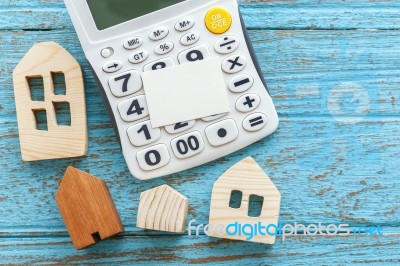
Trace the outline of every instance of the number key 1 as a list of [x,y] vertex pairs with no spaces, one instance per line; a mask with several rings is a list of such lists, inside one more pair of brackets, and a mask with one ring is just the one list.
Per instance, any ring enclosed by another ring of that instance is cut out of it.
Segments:
[[124,72],[114,76],[109,79],[109,86],[113,95],[117,97],[123,97],[134,93],[138,91],[142,88],[142,82],[141,77],[138,71],[134,70]]
[[161,136],[161,132],[159,128],[152,128],[150,120],[145,121],[132,126],[128,128],[127,133],[131,143],[135,146],[143,146],[154,142],[158,140]]

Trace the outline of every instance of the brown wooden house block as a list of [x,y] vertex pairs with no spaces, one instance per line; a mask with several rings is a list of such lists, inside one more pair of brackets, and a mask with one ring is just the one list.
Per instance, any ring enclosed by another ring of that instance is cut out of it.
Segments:
[[[264,226],[273,225],[278,226],[280,203],[280,193],[268,176],[264,173],[263,169],[259,166],[253,158],[249,157],[239,162],[226,171],[215,183],[212,192],[209,220],[210,228],[217,228],[218,225],[223,225],[224,230],[228,225],[237,223],[241,225],[248,224],[253,225],[259,222]],[[227,234],[226,230],[219,232],[211,230],[208,235],[216,237],[265,243],[272,244],[275,242],[275,236],[268,235],[264,228],[264,235],[260,234],[253,236],[250,240],[248,235],[238,233],[234,234],[235,230],[240,231],[242,228],[231,226],[229,232],[233,235]],[[260,211],[256,216],[249,216],[251,210],[253,197],[255,199],[261,199],[259,203]],[[231,200],[236,191],[239,197],[237,206],[230,206]],[[275,234],[275,227],[270,227],[269,233]]]
[[74,246],[78,249],[81,249],[94,244],[99,240],[108,238],[124,231],[124,229],[115,206],[105,182],[96,177],[72,167],[68,167],[57,192],[56,197],[56,201]]
[[162,185],[141,193],[137,218],[137,227],[142,228],[155,230],[181,233],[185,231],[186,220],[188,211],[188,199],[177,191],[167,185]]
[[[22,158],[25,161],[29,161],[84,156],[87,152],[87,125],[84,86],[82,71],[76,60],[61,46],[53,42],[35,44],[28,52],[14,70],[13,75],[14,90]],[[60,106],[67,106],[65,115],[70,117],[68,124],[62,124],[58,119],[57,113]],[[65,85],[64,92],[57,94],[55,90],[55,79],[56,75],[63,77]],[[42,97],[34,98],[32,80],[40,80],[39,90]],[[45,128],[39,128],[37,118],[39,113],[43,113]]]

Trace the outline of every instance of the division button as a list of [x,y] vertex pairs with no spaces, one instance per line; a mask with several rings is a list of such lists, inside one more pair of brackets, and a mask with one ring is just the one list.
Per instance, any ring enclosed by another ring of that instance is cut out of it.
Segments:
[[225,72],[230,74],[239,72],[240,71],[246,66],[246,60],[243,56],[239,55],[234,55],[230,57],[229,57],[222,62],[222,70]]
[[181,37],[180,42],[181,44],[186,46],[191,45],[195,43],[199,40],[200,37],[198,33],[194,32],[189,32]]
[[227,54],[232,52],[236,50],[239,46],[239,41],[237,37],[233,36],[226,36],[221,38],[214,44],[214,48],[217,53],[223,54]]
[[212,146],[220,146],[228,143],[233,141],[238,137],[239,133],[238,129],[234,120],[232,119],[227,119],[216,123],[209,126],[205,129],[206,136],[209,142]]
[[140,37],[136,36],[126,40],[123,45],[125,49],[131,50],[139,47],[143,44],[143,39]]
[[235,77],[231,79],[228,85],[229,90],[235,93],[238,93],[246,91],[251,88],[254,82],[254,80],[251,76],[244,74]]
[[168,151],[167,146],[164,144],[160,144],[153,146],[140,151],[136,155],[138,163],[141,169],[145,171],[150,171],[165,166],[170,160],[170,155]]
[[246,117],[243,122],[243,128],[248,131],[252,131],[251,132],[260,130],[266,126],[267,122],[267,116],[266,118],[265,114],[259,113],[253,113]]
[[143,50],[144,51],[139,51],[134,53],[129,57],[129,61],[133,64],[137,64],[142,62],[146,60],[148,57],[148,52]]
[[106,63],[103,67],[103,71],[107,73],[112,73],[117,71],[121,69],[122,67],[122,62],[118,60],[114,60]]
[[175,29],[178,31],[184,31],[188,30],[194,26],[194,20],[190,18],[186,18],[178,21],[175,25]]
[[162,26],[164,27],[157,28],[150,32],[149,37],[152,40],[157,41],[155,40],[160,40],[164,38],[168,35],[169,31],[167,28],[168,27]]
[[205,24],[208,30],[211,32],[215,34],[220,34],[224,33],[230,29],[232,23],[232,19],[230,14],[226,9],[218,7],[214,7],[209,10],[206,14],[205,19]]
[[261,101],[260,97],[258,95],[254,94],[247,94],[242,96],[237,100],[236,105],[236,109],[241,112],[248,112],[252,111],[258,107]]

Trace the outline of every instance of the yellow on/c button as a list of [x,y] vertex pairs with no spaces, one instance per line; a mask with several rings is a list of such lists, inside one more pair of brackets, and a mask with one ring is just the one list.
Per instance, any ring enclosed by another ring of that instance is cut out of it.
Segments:
[[207,13],[205,17],[205,23],[208,30],[213,33],[217,34],[221,34],[226,32],[230,28],[232,23],[232,19],[230,14],[226,9],[218,7],[215,7],[210,9]]

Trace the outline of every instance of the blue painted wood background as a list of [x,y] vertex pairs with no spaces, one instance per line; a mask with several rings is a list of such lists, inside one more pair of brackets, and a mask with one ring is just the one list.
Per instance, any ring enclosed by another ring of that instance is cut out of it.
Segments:
[[[400,38],[400,2],[395,0],[297,0],[239,1],[241,10],[281,120],[280,127],[275,134],[245,149],[203,166],[167,177],[145,182],[136,180],[129,175],[93,78],[62,0],[0,0],[0,262],[9,264],[128,263],[275,264],[283,265],[302,264],[323,264],[374,263],[378,265],[400,263]],[[231,165],[248,155],[252,155],[272,178],[282,194],[282,201],[280,221],[284,223],[347,223],[353,226],[380,225],[385,236],[370,237],[353,234],[345,237],[307,236],[292,236],[283,242],[278,238],[274,246],[251,243],[230,241],[202,236],[173,235],[137,229],[135,223],[139,192],[166,182],[190,198],[189,220],[196,219],[198,223],[207,223],[211,188],[215,180]],[[27,163],[21,162],[11,74],[17,63],[34,43],[54,40],[70,51],[82,65],[85,74],[89,130],[89,154],[84,158]],[[106,179],[127,232],[119,236],[82,251],[76,251],[71,244],[54,199],[58,181],[69,164]]]

